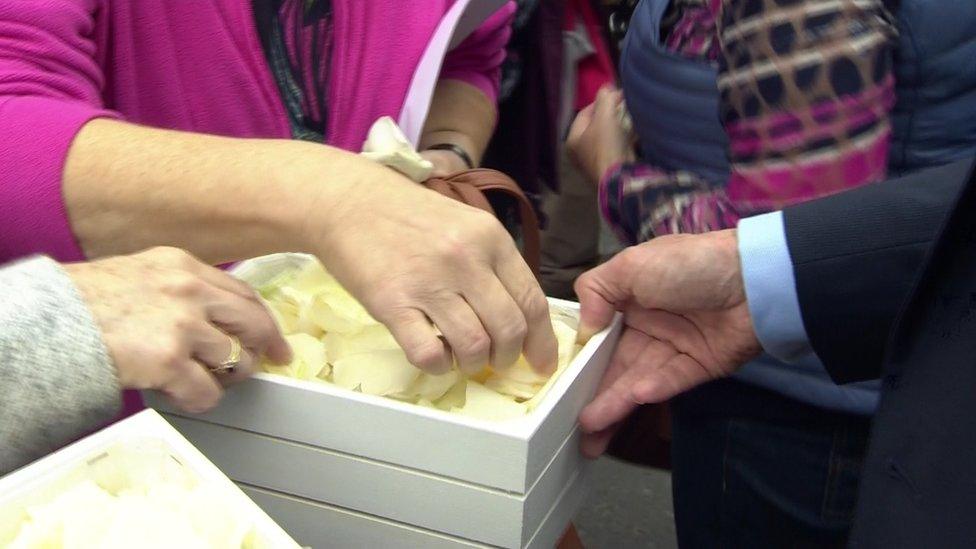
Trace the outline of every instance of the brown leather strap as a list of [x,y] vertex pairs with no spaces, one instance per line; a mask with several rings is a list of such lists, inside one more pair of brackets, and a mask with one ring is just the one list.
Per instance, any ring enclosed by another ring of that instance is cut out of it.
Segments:
[[518,204],[523,243],[522,255],[534,274],[538,277],[541,252],[539,221],[531,202],[514,181],[501,172],[487,169],[475,169],[461,172],[444,179],[431,179],[424,183],[428,188],[472,206],[495,214],[486,195],[496,193],[508,196],[515,200]]

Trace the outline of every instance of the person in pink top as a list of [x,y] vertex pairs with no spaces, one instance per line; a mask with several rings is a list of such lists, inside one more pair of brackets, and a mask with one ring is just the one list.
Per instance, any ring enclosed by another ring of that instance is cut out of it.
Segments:
[[[160,245],[182,248],[213,265],[286,250],[316,254],[377,319],[387,324],[414,364],[436,373],[452,366],[452,354],[464,369],[513,363],[523,349],[531,363],[544,372],[554,366],[557,351],[544,296],[508,234],[492,216],[442,197],[357,154],[373,121],[385,114],[397,118],[422,54],[453,0],[219,0],[178,4],[164,0],[4,0],[0,5],[0,262],[38,253],[66,262],[130,253]],[[476,165],[493,129],[498,78],[514,7],[510,1],[446,55],[420,145],[441,173]]]

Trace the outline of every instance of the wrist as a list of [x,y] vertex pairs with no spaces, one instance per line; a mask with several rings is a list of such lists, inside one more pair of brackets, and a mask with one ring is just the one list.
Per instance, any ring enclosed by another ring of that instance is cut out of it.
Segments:
[[719,244],[723,264],[727,266],[727,278],[725,282],[729,291],[728,295],[731,301],[738,303],[746,303],[746,298],[741,259],[738,244],[738,232],[736,228],[710,232],[715,237]]
[[473,169],[477,166],[468,152],[461,146],[454,143],[444,142],[446,143],[437,143],[429,146],[422,152],[427,153],[432,153],[442,157],[450,157],[450,159],[446,159],[445,162],[459,171],[466,169]]
[[296,168],[282,173],[279,187],[287,190],[287,201],[292,212],[282,223],[288,225],[283,230],[290,241],[295,243],[294,251],[314,254],[327,259],[334,254],[343,235],[356,220],[369,214],[379,195],[392,200],[390,185],[402,185],[416,189],[416,184],[394,170],[358,155],[330,147],[315,146],[319,149],[312,157],[291,164]]
[[429,177],[446,177],[469,169],[462,159],[450,151],[436,150],[428,150],[421,153],[422,158],[432,163],[434,167]]
[[599,155],[596,160],[595,172],[591,177],[596,182],[602,182],[612,170],[618,168],[623,164],[634,161],[634,155],[619,151],[612,153],[606,153]]
[[393,171],[355,154],[331,147],[301,142],[293,142],[296,147],[281,162],[281,168],[273,173],[271,183],[278,195],[266,211],[262,221],[269,229],[277,231],[280,237],[277,251],[290,251],[319,254],[324,243],[334,238],[340,228],[359,207],[356,203],[361,191],[370,187],[370,174]]

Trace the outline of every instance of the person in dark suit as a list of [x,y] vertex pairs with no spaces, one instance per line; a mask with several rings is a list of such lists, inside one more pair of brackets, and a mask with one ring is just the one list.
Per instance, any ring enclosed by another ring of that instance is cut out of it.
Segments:
[[859,547],[972,546],[976,541],[976,522],[970,519],[976,496],[976,392],[976,200],[973,158],[742,221],[737,230],[663,237],[629,249],[578,279],[576,287],[582,306],[581,338],[607,325],[617,309],[625,313],[626,329],[594,400],[582,411],[583,451],[590,456],[601,455],[622,420],[640,404],[658,402],[710,380],[725,377],[763,350],[787,361],[815,353],[837,384],[882,377],[882,401],[873,426],[851,545]]

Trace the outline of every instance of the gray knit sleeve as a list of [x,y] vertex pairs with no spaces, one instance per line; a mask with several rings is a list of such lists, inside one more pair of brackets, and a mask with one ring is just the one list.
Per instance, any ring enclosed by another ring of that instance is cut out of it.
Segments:
[[68,275],[57,263],[47,258],[35,258],[0,269],[0,475],[8,472],[52,451],[112,418],[120,407],[120,389],[114,368],[95,321]]

